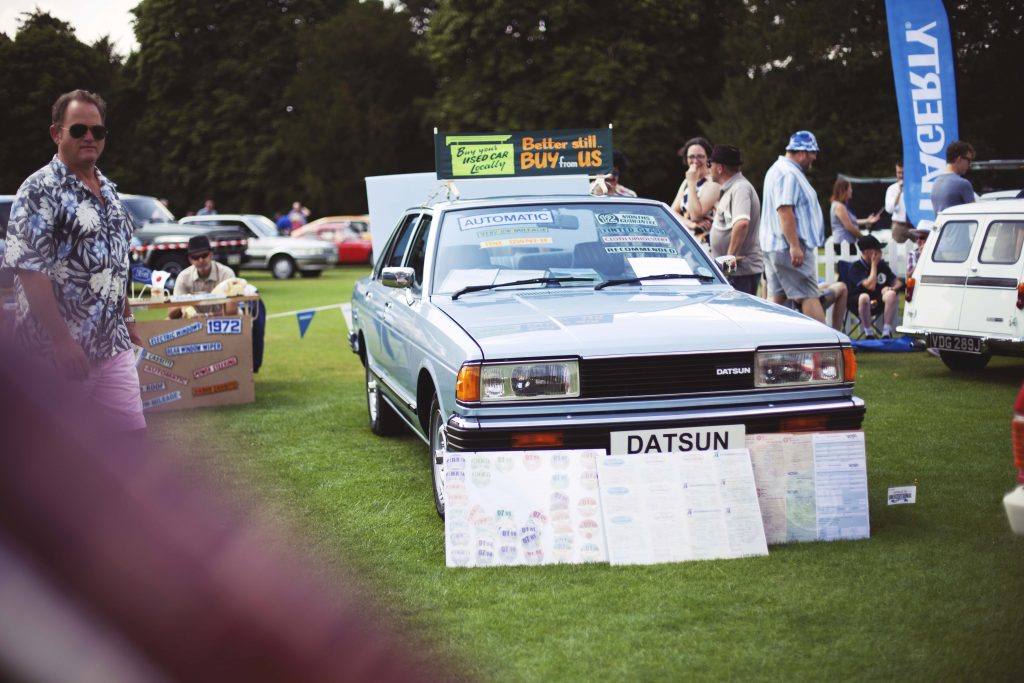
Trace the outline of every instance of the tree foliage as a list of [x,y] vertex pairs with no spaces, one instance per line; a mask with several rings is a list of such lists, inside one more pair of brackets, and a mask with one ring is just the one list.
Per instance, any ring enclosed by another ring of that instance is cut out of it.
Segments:
[[[0,147],[0,192],[14,192],[28,175],[48,162],[56,150],[48,134],[52,104],[60,94],[78,88],[106,94],[113,89],[118,79],[119,65],[109,49],[109,41],[101,41],[93,48],[76,39],[72,26],[43,11],[37,10],[25,15],[13,40],[0,33],[0,100],[5,104],[0,109],[0,127],[5,133],[3,143]],[[116,130],[120,120],[108,118],[108,126]]]
[[364,176],[433,170],[432,138],[424,118],[425,106],[433,92],[430,70],[424,61],[413,55],[417,36],[410,30],[409,15],[391,10],[376,2],[352,3],[339,14],[315,28],[300,48],[298,69],[286,92],[289,114],[281,130],[287,145],[288,167],[294,169],[295,192],[301,191],[303,201],[318,212],[350,212],[366,210]]
[[717,12],[735,2],[719,3],[715,8],[694,0],[603,3],[575,0],[552,3],[536,0],[441,0],[430,17],[425,46],[439,85],[431,112],[436,125],[445,130],[472,131],[598,127],[613,122],[615,146],[628,156],[631,166],[623,181],[643,194],[671,199],[682,176],[675,150],[688,138],[699,132],[698,120],[707,116],[706,99],[719,91],[723,66],[713,55],[722,31]]
[[131,176],[145,180],[133,190],[169,197],[177,211],[198,208],[208,195],[229,210],[268,211],[293,192],[294,170],[287,167],[286,141],[281,134],[287,115],[285,93],[296,69],[297,45],[323,16],[326,3],[315,0],[219,0],[199,4],[188,0],[143,0],[136,9],[136,35],[141,49],[130,64],[141,105],[132,151],[137,156]]
[[[577,0],[412,0],[384,5],[378,0],[142,0],[134,11],[139,49],[123,62],[106,38],[91,46],[78,41],[70,25],[40,10],[27,14],[13,40],[0,33],[0,120],[7,135],[0,149],[0,191],[11,192],[54,153],[46,131],[51,103],[60,93],[79,87],[99,92],[109,101],[108,127],[113,131],[101,166],[124,190],[169,197],[176,214],[196,208],[210,194],[222,209],[273,213],[300,199],[319,214],[356,212],[366,207],[362,176],[430,169],[432,127],[461,132],[592,127],[613,123],[615,145],[631,159],[624,182],[646,196],[670,200],[683,174],[674,150],[695,133],[742,148],[746,174],[756,185],[795,129],[814,130],[823,149],[811,177],[824,195],[836,174],[887,175],[901,147],[883,0],[727,0],[712,4],[689,0],[637,0],[631,4]],[[1022,0],[946,0],[956,57],[960,132],[986,158],[1024,158],[1024,143],[1012,97],[1024,85]]]
[[731,64],[721,97],[710,103],[710,116],[705,126],[714,141],[737,145],[744,152],[744,173],[758,185],[768,167],[783,152],[790,135],[798,129],[813,130],[822,150],[809,177],[826,197],[838,172],[856,175],[892,175],[892,162],[901,155],[900,133],[890,57],[884,2],[824,0],[814,3],[800,3],[783,0],[749,0],[726,19],[731,27],[721,48]]

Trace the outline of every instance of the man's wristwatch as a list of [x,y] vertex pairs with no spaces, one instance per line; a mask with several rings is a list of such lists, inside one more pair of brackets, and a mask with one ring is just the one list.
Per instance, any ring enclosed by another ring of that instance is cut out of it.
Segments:
[[134,314],[129,314],[129,315],[123,317],[125,323],[130,323],[134,324],[136,321]]

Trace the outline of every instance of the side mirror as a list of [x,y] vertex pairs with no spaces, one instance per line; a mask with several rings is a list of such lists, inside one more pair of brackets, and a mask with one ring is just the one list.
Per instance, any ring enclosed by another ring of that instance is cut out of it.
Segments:
[[715,261],[726,276],[734,275],[737,267],[737,260],[735,256],[729,255],[724,255],[715,258]]
[[413,268],[399,267],[386,267],[381,272],[381,282],[384,286],[399,289],[407,289],[412,287],[415,281],[415,272]]

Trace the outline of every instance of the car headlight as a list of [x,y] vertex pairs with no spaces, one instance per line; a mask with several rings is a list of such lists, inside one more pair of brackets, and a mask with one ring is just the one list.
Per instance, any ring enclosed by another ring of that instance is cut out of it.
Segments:
[[845,375],[843,349],[834,348],[832,349],[807,349],[757,352],[755,356],[755,387],[775,387],[791,385],[824,384],[834,384],[853,380]]
[[466,365],[460,370],[456,396],[459,400],[489,402],[535,400],[548,400],[560,398],[574,398],[579,396],[579,370],[577,360],[555,361]]

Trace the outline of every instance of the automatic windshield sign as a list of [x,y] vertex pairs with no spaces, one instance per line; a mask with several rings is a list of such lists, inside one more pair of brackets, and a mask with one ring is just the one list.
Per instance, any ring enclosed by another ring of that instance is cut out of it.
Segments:
[[612,169],[612,132],[610,128],[597,129],[483,133],[435,133],[435,163],[437,178],[444,179],[564,175],[593,175],[610,173]]

